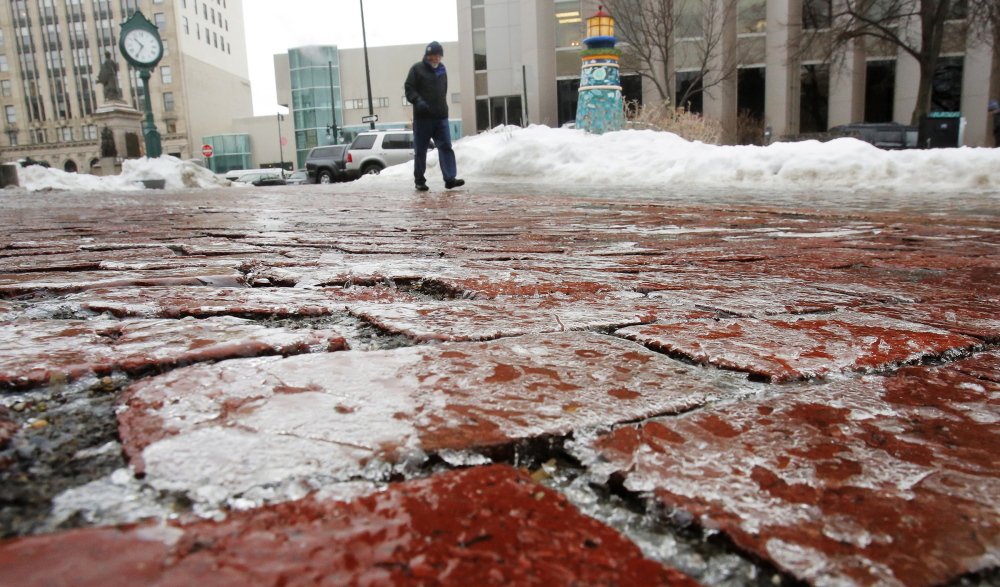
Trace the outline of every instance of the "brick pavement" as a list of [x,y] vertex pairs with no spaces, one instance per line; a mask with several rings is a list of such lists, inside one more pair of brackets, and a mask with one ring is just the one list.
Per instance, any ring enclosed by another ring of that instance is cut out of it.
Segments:
[[[464,192],[424,195],[308,186],[275,190],[213,190],[143,194],[1,193],[9,221],[0,234],[0,478],[4,542],[0,542],[0,583],[39,585],[75,578],[74,584],[213,582],[268,585],[328,583],[753,584],[801,581],[816,585],[938,585],[995,581],[1000,554],[1000,474],[994,461],[1000,445],[1000,227],[987,201],[932,215],[913,205],[891,212],[855,208],[797,209],[738,202],[700,203]],[[681,534],[690,536],[701,565],[661,545]],[[615,523],[629,511],[645,510],[641,529]],[[597,504],[579,501],[583,485],[597,491]],[[735,556],[747,573],[720,572]],[[578,511],[598,508],[613,528]]]

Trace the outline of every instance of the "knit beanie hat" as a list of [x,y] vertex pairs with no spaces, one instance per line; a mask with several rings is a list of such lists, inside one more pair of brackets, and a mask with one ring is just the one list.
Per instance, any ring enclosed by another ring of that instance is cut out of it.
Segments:
[[425,56],[436,55],[443,55],[444,53],[442,45],[435,41],[430,42],[425,49]]

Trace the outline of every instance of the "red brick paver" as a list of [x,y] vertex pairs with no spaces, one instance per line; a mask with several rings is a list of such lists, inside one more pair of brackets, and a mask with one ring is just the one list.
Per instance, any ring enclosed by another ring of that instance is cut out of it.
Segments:
[[503,465],[459,471],[394,485],[387,490],[348,503],[310,498],[235,515],[225,521],[83,530],[54,535],[0,542],[0,575],[6,583],[28,587],[71,583],[80,587],[137,584],[278,586],[292,584],[345,585],[561,585],[565,584],[697,586],[690,577],[643,558],[637,547],[606,526],[577,512],[561,495],[532,482],[527,476]]
[[899,584],[913,586],[943,584],[963,574],[994,566],[1000,545],[1000,518],[995,499],[1000,491],[1000,466],[995,456],[1000,448],[1000,385],[972,377],[952,368],[908,367],[887,378],[876,377],[837,383],[681,417],[655,420],[640,426],[623,428],[596,442],[597,449],[626,479],[626,486],[637,491],[652,491],[662,504],[691,514],[705,527],[721,530],[743,547],[802,579],[821,584]]

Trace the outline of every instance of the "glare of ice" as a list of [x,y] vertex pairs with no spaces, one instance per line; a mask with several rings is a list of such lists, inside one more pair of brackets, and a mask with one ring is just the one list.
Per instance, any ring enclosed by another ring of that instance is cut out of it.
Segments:
[[475,452],[446,449],[438,452],[438,456],[447,463],[455,467],[484,465],[492,463],[492,460]]
[[54,529],[74,515],[79,514],[89,523],[97,525],[112,525],[137,522],[149,518],[167,518],[172,514],[167,508],[159,503],[155,492],[148,489],[126,469],[118,469],[108,476],[65,491],[54,498],[51,513],[46,525],[48,529]]
[[85,191],[108,191],[141,190],[146,189],[141,180],[156,179],[165,180],[165,188],[170,189],[199,188],[213,188],[230,186],[230,182],[195,163],[166,155],[156,158],[126,159],[122,164],[121,174],[100,177],[84,173],[68,173],[59,169],[47,168],[35,165],[18,169],[20,185],[30,191],[47,189]]
[[144,540],[161,542],[168,546],[172,546],[177,543],[184,534],[182,529],[174,527],[162,523],[157,525],[139,527],[134,534],[139,538]]

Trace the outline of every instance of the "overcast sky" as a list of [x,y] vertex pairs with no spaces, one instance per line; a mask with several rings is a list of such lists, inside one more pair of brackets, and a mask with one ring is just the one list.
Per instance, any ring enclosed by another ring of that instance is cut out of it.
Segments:
[[340,48],[362,48],[360,1],[364,2],[365,26],[368,47],[422,43],[434,40],[441,42],[457,41],[456,0],[243,0],[244,6],[250,80],[252,85],[254,113],[259,116],[284,111],[276,103],[273,63],[273,54],[286,53],[289,48],[311,45],[336,45]]

